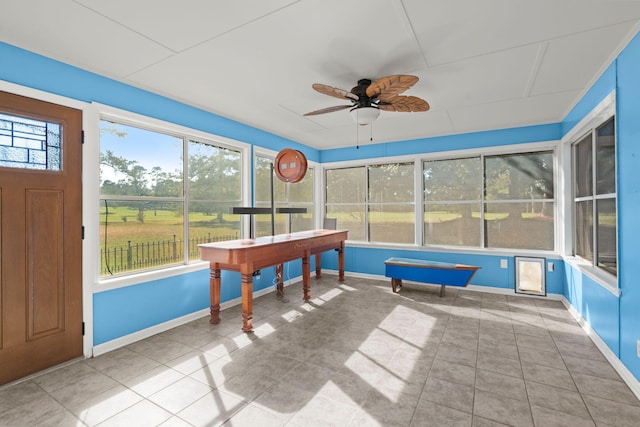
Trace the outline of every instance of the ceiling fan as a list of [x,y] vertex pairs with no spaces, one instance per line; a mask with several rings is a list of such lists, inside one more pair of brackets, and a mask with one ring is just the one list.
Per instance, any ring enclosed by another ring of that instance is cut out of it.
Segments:
[[350,100],[351,105],[340,105],[321,109],[304,114],[304,116],[309,116],[327,113],[345,109],[349,109],[354,120],[360,125],[367,125],[373,122],[378,116],[380,110],[400,112],[420,112],[429,110],[430,106],[425,100],[415,96],[406,96],[398,95],[419,81],[418,77],[409,75],[391,75],[379,79],[373,82],[369,79],[360,79],[357,86],[348,91],[317,83],[312,85],[313,89],[320,93],[342,99]]

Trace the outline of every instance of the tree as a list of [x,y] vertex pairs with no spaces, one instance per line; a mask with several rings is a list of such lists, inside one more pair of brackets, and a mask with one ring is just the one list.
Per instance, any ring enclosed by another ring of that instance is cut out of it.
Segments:
[[188,165],[189,193],[191,201],[190,212],[202,212],[208,215],[217,213],[217,222],[224,223],[223,213],[228,210],[229,204],[241,200],[240,152],[196,142],[190,142],[189,149],[190,154]]

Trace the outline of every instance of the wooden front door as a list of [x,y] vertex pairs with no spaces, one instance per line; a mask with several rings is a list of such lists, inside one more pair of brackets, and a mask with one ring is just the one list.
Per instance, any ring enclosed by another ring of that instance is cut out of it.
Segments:
[[82,292],[81,153],[82,112],[77,110],[0,91],[0,385],[82,355]]

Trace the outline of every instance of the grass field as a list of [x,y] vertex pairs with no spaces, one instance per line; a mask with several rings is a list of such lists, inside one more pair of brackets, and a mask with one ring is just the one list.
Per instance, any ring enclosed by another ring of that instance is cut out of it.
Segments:
[[[144,211],[143,222],[139,221],[139,210],[123,206],[110,206],[108,218],[105,209],[101,209],[100,218],[100,226],[101,252],[110,252],[110,256],[103,256],[102,265],[103,273],[107,257],[110,265],[115,263],[132,265],[131,257],[139,258],[139,252],[144,251],[145,264],[138,268],[113,266],[121,272],[148,267],[151,261],[152,266],[175,262],[182,262],[183,232],[184,219],[180,210],[160,209]],[[240,238],[240,216],[224,213],[221,220],[217,214],[191,213],[189,217],[189,246],[190,258],[195,259],[199,256],[197,244],[208,242]],[[368,214],[371,236],[374,241],[400,243],[414,243],[414,212],[385,212],[373,211]],[[459,212],[439,211],[432,211],[424,213],[424,223],[439,227],[435,231],[441,235],[444,242],[454,242],[451,237],[460,227],[462,216]],[[338,212],[327,215],[338,219],[338,228],[350,229],[350,240],[360,240],[364,238],[364,228],[362,213],[354,215],[350,212]],[[541,221],[548,224],[553,219],[534,213],[521,213],[516,227],[535,227],[531,230],[553,230],[553,226],[542,225]],[[176,257],[157,261],[148,259],[155,256],[153,247],[166,247],[178,248]],[[258,236],[270,234],[270,215],[260,215],[255,218],[257,224],[255,232]],[[495,222],[497,224],[509,218],[509,212],[494,212],[485,214],[488,225]],[[276,215],[276,233],[284,232],[287,215]],[[509,247],[515,247],[508,241],[519,236],[506,236],[502,235],[499,244],[505,244]],[[313,219],[309,217],[297,224],[311,224]],[[480,219],[480,212],[476,211],[471,213],[471,218]],[[463,221],[464,227],[473,226],[468,219]],[[534,235],[542,233],[532,231]],[[115,260],[117,253],[120,260]],[[138,248],[145,246],[143,250]]]

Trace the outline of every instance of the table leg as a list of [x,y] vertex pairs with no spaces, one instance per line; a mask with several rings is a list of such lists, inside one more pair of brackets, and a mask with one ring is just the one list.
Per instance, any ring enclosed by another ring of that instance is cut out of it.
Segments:
[[302,259],[303,286],[303,297],[304,301],[308,302],[310,298],[309,296],[310,280],[310,264],[309,259],[310,255],[305,254]]
[[245,273],[243,272],[241,275],[241,282],[242,304],[242,318],[243,322],[242,331],[247,332],[252,332],[253,328],[252,323],[252,284],[253,272]]
[[[338,257],[339,277],[339,281],[342,282],[344,281],[344,246],[341,246],[338,250]],[[342,244],[344,245],[344,241]]]
[[283,264],[279,264],[275,266],[276,278],[276,298],[280,298],[284,297],[283,274]]
[[402,280],[400,279],[391,278],[392,291],[395,293],[399,292],[402,287]]
[[321,275],[321,253],[317,253],[315,254],[316,274],[316,279],[320,279]]
[[210,324],[216,324],[220,322],[220,316],[219,318],[220,308],[220,276],[221,274],[220,269],[211,268],[210,273]]

